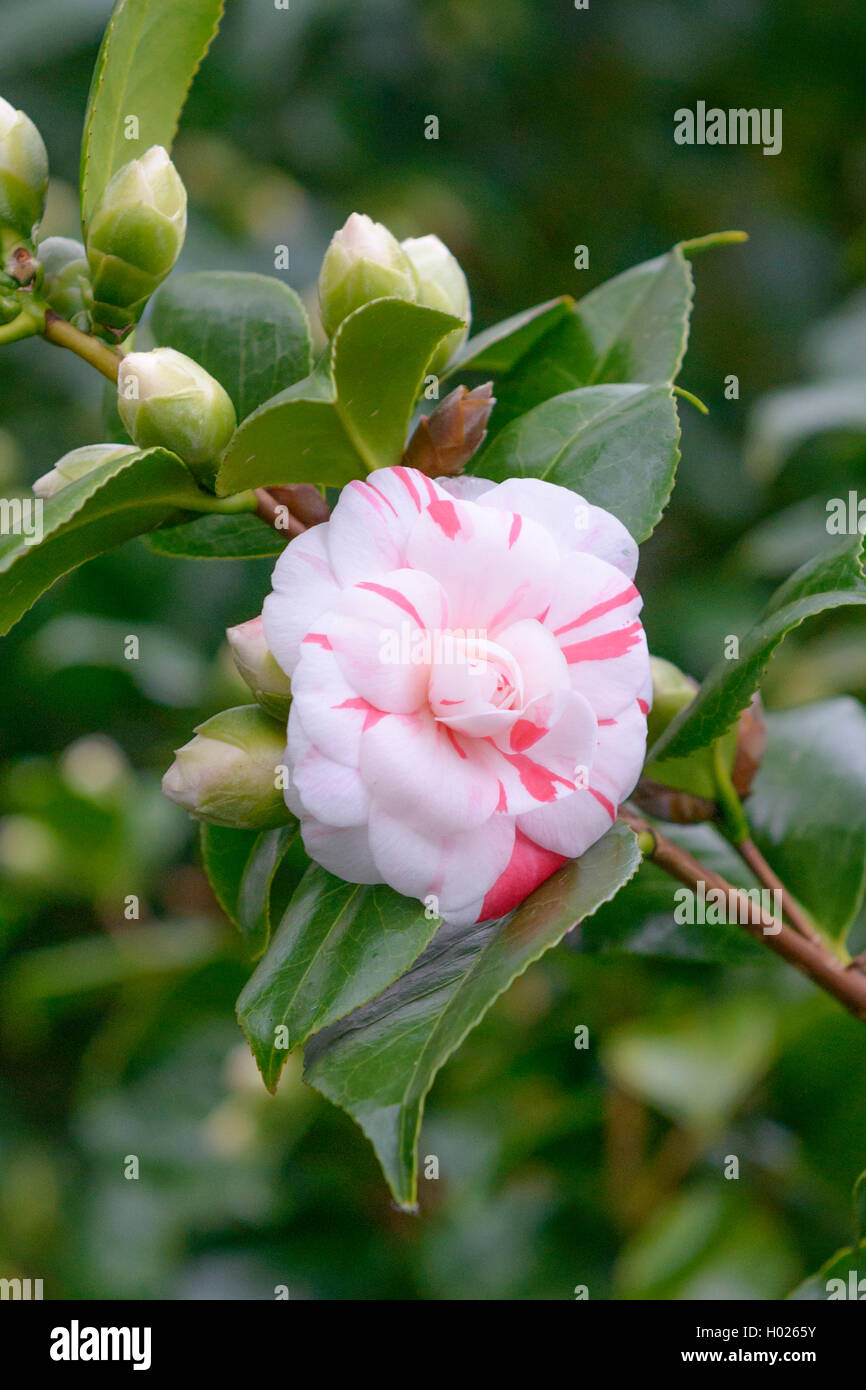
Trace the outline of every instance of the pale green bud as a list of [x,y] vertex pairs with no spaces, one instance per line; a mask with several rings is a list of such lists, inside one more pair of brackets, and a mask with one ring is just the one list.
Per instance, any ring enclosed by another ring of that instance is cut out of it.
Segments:
[[61,237],[49,237],[37,247],[37,257],[43,269],[42,296],[53,311],[85,331],[88,325],[87,301],[89,288],[89,273],[87,256],[83,244],[71,238]]
[[226,630],[226,636],[234,662],[241,676],[252,692],[256,700],[268,714],[286,723],[291,699],[290,681],[268,648],[264,636],[262,616],[260,616]]
[[187,201],[185,188],[165,149],[154,145],[143,155],[120,168],[107,185],[87,230],[87,251],[92,287],[91,311],[95,322],[122,338],[137,322],[149,298],[174,267],[185,238]]
[[175,760],[162,781],[163,793],[198,818],[212,824],[259,831],[285,824],[289,819],[281,786],[285,779],[285,730],[256,705],[237,707],[220,713],[197,727],[195,738],[176,751]]
[[408,238],[401,243],[415,270],[418,281],[420,303],[462,319],[465,325],[452,331],[438,347],[430,363],[430,370],[435,373],[443,369],[467,339],[471,320],[471,299],[466,277],[456,258],[438,237],[432,234],[419,238]]
[[30,239],[43,214],[49,176],[48,156],[40,134],[33,122],[21,111],[17,111],[4,99],[0,97],[0,228],[10,229],[25,240]]
[[137,454],[138,450],[132,446],[109,443],[101,443],[78,448],[65,454],[50,471],[43,475],[34,482],[32,490],[37,496],[47,499],[69,484],[78,480],[102,465],[128,455]]
[[647,744],[649,749],[657,741],[679,710],[692,701],[698,688],[697,682],[669,661],[655,656],[650,656],[650,667],[653,685],[652,707],[647,717]]
[[149,352],[133,352],[123,358],[119,369],[117,402],[119,414],[131,438],[142,448],[161,446],[173,451],[188,464],[194,467],[216,461],[237,427],[235,411],[230,398],[220,383],[195,361],[171,348],[157,348]]
[[322,322],[326,332],[331,336],[348,315],[365,304],[378,298],[393,297],[417,303],[418,285],[412,265],[399,243],[386,227],[363,214],[353,213],[332,239],[323,261],[319,278],[319,296]]

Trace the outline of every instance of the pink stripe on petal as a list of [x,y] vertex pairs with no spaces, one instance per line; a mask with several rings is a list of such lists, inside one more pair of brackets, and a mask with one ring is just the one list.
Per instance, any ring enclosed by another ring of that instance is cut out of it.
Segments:
[[626,627],[561,649],[569,665],[583,661],[600,661],[619,657],[628,653],[639,640],[642,630],[640,622],[636,621]]
[[426,625],[409,599],[398,590],[372,581],[365,581],[358,584],[358,588],[375,593],[398,606],[412,618],[422,632],[426,630]]
[[505,789],[501,780],[498,780],[499,794],[499,800],[496,808],[496,812],[505,813],[508,811],[507,796]]
[[461,759],[466,760],[468,756],[465,750],[461,747],[457,741],[453,731],[445,725],[439,725],[438,728],[444,728],[446,734],[455,751],[457,752]]
[[515,513],[511,524],[508,543],[509,549],[513,547],[519,537],[522,527],[522,518],[519,514]]
[[407,468],[403,466],[395,466],[394,472],[409,493],[418,511],[421,512],[421,500],[412,478],[411,474]]
[[516,907],[557,869],[567,862],[565,858],[538,845],[518,829],[516,833],[514,848],[508,866],[486,895],[478,918],[479,922],[502,916]]
[[643,700],[642,698],[638,698],[637,703],[639,708],[644,715],[648,714],[649,710],[649,706],[647,701]]
[[346,709],[363,711],[365,715],[362,732],[366,732],[370,728],[374,727],[381,719],[386,717],[386,712],[378,709],[362,697],[358,696],[346,700],[339,705],[331,707],[337,709]]
[[555,630],[554,635],[559,636],[572,629],[589,623],[622,605],[640,597],[635,585],[631,584],[611,598],[596,605],[571,622]]
[[534,744],[548,732],[547,728],[541,727],[526,719],[518,719],[510,731],[510,744],[512,749],[517,752],[523,752]]
[[368,481],[365,486],[378,496],[389,508],[395,517],[400,516],[388,497],[384,494],[372,483]]
[[591,786],[588,790],[595,800],[600,804],[610,817],[613,822],[616,818],[616,809],[609,799]]
[[318,645],[322,647],[326,650],[333,650],[329,639],[325,634],[319,633],[308,633],[303,639],[303,643],[308,643]]
[[461,530],[460,518],[454,503],[445,499],[435,498],[429,505],[427,509],[433,521],[443,532],[449,540],[454,540]]

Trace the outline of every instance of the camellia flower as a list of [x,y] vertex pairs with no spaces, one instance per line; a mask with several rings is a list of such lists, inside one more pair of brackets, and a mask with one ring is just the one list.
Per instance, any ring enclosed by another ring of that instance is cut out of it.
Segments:
[[493,918],[513,908],[566,860],[580,855],[606,832],[641,772],[652,686],[635,573],[638,547],[618,519],[567,490],[536,479],[512,479],[497,485],[477,477],[433,481],[414,469],[393,466],[345,487],[330,519],[292,540],[277,563],[263,614],[266,644],[291,680],[293,699],[288,725],[289,807],[300,819],[307,853],[331,872],[349,881],[386,884],[433,907],[447,921],[465,923]]

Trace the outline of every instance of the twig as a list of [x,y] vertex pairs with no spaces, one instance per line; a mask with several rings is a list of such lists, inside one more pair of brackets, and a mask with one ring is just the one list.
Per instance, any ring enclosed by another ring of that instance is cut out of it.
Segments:
[[45,312],[43,335],[47,340],[70,350],[88,362],[110,380],[116,382],[123,354],[103,343],[98,339],[81,331],[50,309]]
[[678,881],[693,889],[701,882],[725,894],[728,902],[737,903],[737,917],[746,931],[799,970],[841,1003],[860,1020],[866,1022],[866,974],[848,968],[822,943],[806,939],[793,929],[766,912],[743,891],[734,887],[718,874],[701,864],[686,851],[669,840],[653,825],[625,810],[620,810],[620,818],[638,835],[649,858]]
[[782,906],[782,914],[789,924],[810,940],[819,945],[823,945],[820,934],[816,931],[808,917],[773,870],[752,840],[747,839],[736,846],[737,851],[761,883],[780,895]]

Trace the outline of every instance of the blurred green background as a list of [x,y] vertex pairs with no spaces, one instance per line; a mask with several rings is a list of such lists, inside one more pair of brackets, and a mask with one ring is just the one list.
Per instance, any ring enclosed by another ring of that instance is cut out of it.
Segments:
[[[249,967],[208,892],[189,820],[159,795],[159,777],[195,722],[241,694],[221,646],[223,628],[257,613],[268,586],[268,562],[168,561],[137,541],[62,581],[3,643],[0,691],[0,1051],[0,1273],[44,1278],[46,1297],[267,1298],[286,1284],[293,1298],[568,1299],[584,1284],[591,1298],[780,1298],[850,1237],[850,1185],[866,1163],[866,1030],[772,960],[747,954],[738,969],[644,955],[592,954],[590,940],[561,947],[516,983],[436,1081],[420,1151],[439,1158],[439,1181],[421,1179],[421,1216],[396,1213],[367,1144],[348,1118],[303,1086],[294,1060],[273,1100],[257,1080],[232,1012]],[[354,209],[370,212],[402,236],[437,231],[464,262],[480,326],[565,290],[576,295],[682,238],[742,226],[751,242],[696,259],[697,301],[682,383],[710,405],[706,420],[685,403],[680,484],[666,521],[643,553],[641,579],[651,649],[703,675],[726,633],[743,631],[778,581],[826,540],[823,503],[866,477],[866,158],[866,11],[859,0],[595,0],[581,13],[567,0],[327,0],[229,0],[225,25],[193,89],[175,152],[192,204],[182,268],[273,270],[275,245],[290,247],[292,284],[308,292],[331,231]],[[44,233],[76,235],[76,155],[89,78],[110,0],[0,0],[0,92],[40,124],[55,174]],[[65,450],[101,438],[101,389],[88,367],[45,344],[23,343],[0,357],[0,487],[24,489]],[[766,701],[776,708],[847,691],[866,696],[864,624],[849,612],[819,619],[790,639],[771,669]],[[675,146],[672,112],[697,101],[784,109],[784,152]],[[140,636],[141,660],[123,660],[123,636]],[[573,269],[575,244],[590,246],[590,270]],[[123,919],[129,894],[140,898],[140,921]],[[440,119],[439,141],[423,138],[428,114]],[[727,1155],[739,1157],[738,1180],[722,1178]],[[126,1156],[139,1157],[140,1179],[124,1178]],[[728,375],[739,377],[739,400],[723,396]],[[589,1026],[590,1047],[574,1046],[578,1026]]]

